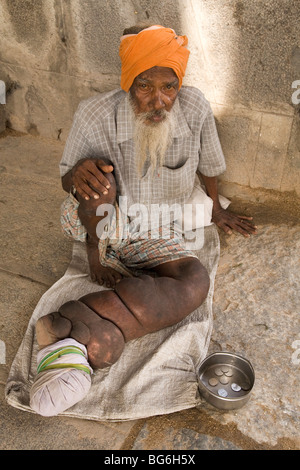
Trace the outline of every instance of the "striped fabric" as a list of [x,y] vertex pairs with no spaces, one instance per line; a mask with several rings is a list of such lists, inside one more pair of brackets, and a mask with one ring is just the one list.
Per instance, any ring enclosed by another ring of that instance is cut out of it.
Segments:
[[78,216],[78,211],[79,203],[77,199],[70,193],[66,199],[63,202],[61,206],[61,214],[60,218],[63,234],[70,238],[81,242],[85,242],[86,238],[87,232],[85,228],[82,224]]
[[[135,231],[135,226],[131,227],[130,222],[124,224],[123,218],[118,216],[119,212],[118,206],[116,206],[115,214],[110,221],[107,238],[99,239],[98,247],[99,251],[99,259],[102,265],[113,268],[125,276],[130,277],[138,274],[140,269],[148,270],[153,268],[164,262],[176,260],[185,257],[196,257],[196,254],[191,251],[186,249],[184,241],[176,231],[173,224],[167,226],[159,227],[152,231],[141,234]],[[61,209],[61,221],[62,229],[66,236],[80,242],[86,241],[86,230],[82,225],[78,215],[78,208],[79,204],[76,198],[70,193],[63,203]],[[116,234],[117,226],[119,231],[119,237],[116,239]]]
[[84,371],[88,374],[91,374],[91,369],[86,365],[74,362],[70,362],[66,363],[56,361],[63,356],[67,355],[70,360],[74,356],[69,356],[75,354],[83,356],[85,358],[83,351],[79,348],[75,346],[70,346],[68,347],[61,347],[49,353],[42,359],[38,365],[37,369],[37,373],[39,373],[48,370],[57,369],[72,368]]

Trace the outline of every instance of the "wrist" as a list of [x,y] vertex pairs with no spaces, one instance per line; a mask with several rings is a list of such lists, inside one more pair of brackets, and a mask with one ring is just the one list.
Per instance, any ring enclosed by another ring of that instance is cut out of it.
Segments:
[[69,172],[64,175],[61,179],[63,189],[68,193],[70,192],[73,184],[71,172],[73,171],[71,169]]
[[213,204],[212,211],[214,212],[218,212],[222,210],[222,207],[219,201],[219,199],[215,199],[217,200],[213,200]]

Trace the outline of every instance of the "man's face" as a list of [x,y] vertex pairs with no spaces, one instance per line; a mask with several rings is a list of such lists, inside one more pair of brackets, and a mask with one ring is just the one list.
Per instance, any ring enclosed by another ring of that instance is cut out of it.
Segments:
[[165,118],[165,111],[170,112],[178,94],[179,88],[179,82],[175,73],[171,68],[163,67],[154,67],[147,70],[136,77],[130,90],[131,97],[133,101],[135,113],[138,115],[142,113],[148,113],[145,116],[145,123],[153,124],[162,122]]

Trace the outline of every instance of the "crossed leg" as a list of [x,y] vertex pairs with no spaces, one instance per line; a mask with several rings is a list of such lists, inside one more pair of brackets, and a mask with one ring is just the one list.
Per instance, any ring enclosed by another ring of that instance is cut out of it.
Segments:
[[36,325],[37,342],[41,348],[65,338],[70,337],[85,345],[87,349],[89,362],[94,369],[107,367],[117,361],[121,354],[127,341],[159,330],[177,323],[200,306],[207,296],[209,285],[209,278],[207,272],[197,258],[189,257],[161,264],[155,269],[157,276],[142,275],[139,277],[122,279],[116,286],[115,290],[106,290],[86,295],[77,300],[65,303],[57,311],[40,318]]

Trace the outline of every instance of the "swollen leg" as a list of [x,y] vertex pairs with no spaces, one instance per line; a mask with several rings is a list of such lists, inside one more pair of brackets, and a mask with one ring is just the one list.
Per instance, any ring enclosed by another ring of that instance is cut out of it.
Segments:
[[[73,327],[71,331],[71,337],[86,345],[90,364],[94,368],[103,368],[111,365],[117,361],[123,351],[125,343],[123,335],[120,329],[112,322],[107,320],[98,314],[84,303],[80,301],[70,301],[65,304],[59,309],[62,315],[67,318],[72,322]],[[83,330],[89,335],[84,338],[80,336]],[[99,292],[99,294],[104,294],[104,292]]]
[[50,344],[69,336],[86,345],[90,362],[93,368],[102,368],[112,364],[119,358],[127,341],[147,334],[177,323],[201,305],[207,295],[209,286],[209,278],[203,266],[194,258],[188,258],[161,265],[156,269],[158,277],[143,275],[138,278],[123,279],[118,283],[115,291],[102,291],[86,295],[77,301],[70,301],[60,307],[59,311],[41,318],[37,325],[37,338],[40,346],[44,347],[46,341]]
[[[198,258],[192,257],[188,257],[164,263],[157,266],[154,270],[160,278],[170,278],[180,282],[181,295],[179,291],[178,293],[181,300],[185,294],[184,300],[185,308],[194,310],[200,306],[206,298],[208,294],[210,283],[210,279],[207,271]],[[176,301],[180,299],[177,297]]]
[[209,277],[207,272],[198,259],[190,257],[162,264],[155,269],[158,276],[154,278],[147,275],[140,276],[139,278],[133,278],[123,279],[116,287],[115,291],[130,311],[143,327],[145,332],[144,334],[158,330],[177,323],[191,313],[201,305],[207,296],[209,288]]

